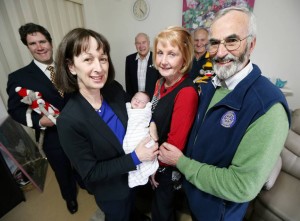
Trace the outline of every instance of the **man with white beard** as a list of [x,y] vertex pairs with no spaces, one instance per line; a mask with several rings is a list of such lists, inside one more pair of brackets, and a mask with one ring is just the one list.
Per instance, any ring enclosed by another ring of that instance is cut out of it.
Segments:
[[288,132],[290,119],[288,106],[285,98],[281,91],[266,78],[262,76],[260,69],[249,60],[256,43],[256,26],[254,14],[246,8],[231,7],[223,9],[217,14],[211,25],[207,49],[212,58],[213,66],[216,76],[206,84],[201,85],[200,103],[196,119],[193,126],[186,149],[185,155],[177,148],[165,142],[160,148],[158,159],[167,164],[176,166],[185,177],[183,184],[194,221],[204,220],[209,221],[238,221],[243,219],[249,202],[257,196],[266,181],[278,158],[282,149]]

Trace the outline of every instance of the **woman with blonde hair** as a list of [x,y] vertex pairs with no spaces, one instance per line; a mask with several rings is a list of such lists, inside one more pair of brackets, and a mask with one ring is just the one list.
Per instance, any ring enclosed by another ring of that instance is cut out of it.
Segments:
[[[187,74],[192,65],[193,55],[193,47],[192,36],[185,28],[173,26],[160,32],[156,37],[154,41],[154,64],[161,74],[162,78],[157,81],[153,99],[153,119],[157,126],[159,141],[159,146],[164,142],[171,143],[179,148],[183,150],[197,110],[198,102],[198,93],[192,81]],[[151,183],[154,189],[154,196],[152,204],[152,221],[171,221],[175,220],[175,214],[174,199],[178,191],[181,187],[181,175],[175,167],[161,163],[155,175],[151,176]]]

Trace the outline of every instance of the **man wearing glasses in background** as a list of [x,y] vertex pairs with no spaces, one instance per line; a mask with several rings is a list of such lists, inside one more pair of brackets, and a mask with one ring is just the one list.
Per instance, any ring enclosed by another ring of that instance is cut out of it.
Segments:
[[195,122],[190,135],[185,155],[172,145],[165,143],[161,146],[158,159],[165,163],[176,166],[185,177],[183,185],[186,193],[194,221],[198,220],[213,221],[242,221],[250,200],[255,198],[262,188],[274,166],[283,147],[289,128],[289,109],[284,96],[279,89],[266,78],[262,76],[260,69],[249,60],[256,43],[256,26],[254,14],[245,8],[225,8],[217,14],[211,26],[207,48],[212,58],[213,68],[216,75],[206,84],[201,84],[200,104]]

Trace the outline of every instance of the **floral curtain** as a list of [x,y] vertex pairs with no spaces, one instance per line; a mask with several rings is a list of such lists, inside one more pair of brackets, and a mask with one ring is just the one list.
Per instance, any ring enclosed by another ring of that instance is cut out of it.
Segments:
[[245,6],[249,8],[251,10],[253,10],[255,0],[183,0],[182,26],[188,28],[186,29],[192,30],[198,27],[202,27],[209,28],[215,13],[221,9],[224,8],[232,6]]

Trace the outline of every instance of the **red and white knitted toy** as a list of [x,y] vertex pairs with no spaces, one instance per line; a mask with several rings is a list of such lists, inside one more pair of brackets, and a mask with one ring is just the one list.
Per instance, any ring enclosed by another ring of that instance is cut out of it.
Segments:
[[39,114],[44,115],[46,115],[55,125],[56,123],[56,118],[59,114],[59,110],[49,103],[43,100],[42,95],[40,92],[35,92],[31,90],[24,88],[20,87],[16,87],[15,91],[22,97],[21,102],[26,104],[29,106],[26,112],[26,122],[28,127],[32,127],[33,125],[31,115],[32,111],[34,111]]

